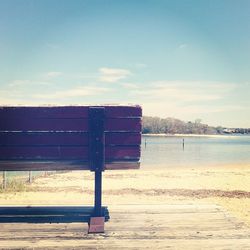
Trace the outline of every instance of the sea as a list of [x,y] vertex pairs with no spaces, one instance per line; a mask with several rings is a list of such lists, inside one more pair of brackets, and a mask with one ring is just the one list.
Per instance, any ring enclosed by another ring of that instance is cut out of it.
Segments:
[[[240,167],[245,164],[250,164],[250,135],[238,135],[204,136],[152,136],[142,135],[141,156],[141,169],[149,170],[156,169],[162,170],[160,169],[183,167],[195,167],[193,168],[215,166],[236,165]],[[18,177],[27,180],[29,177],[29,171],[10,171],[6,173],[6,178],[10,180],[14,177]],[[36,177],[45,174],[45,171],[33,171],[31,176]]]
[[241,166],[245,164],[250,164],[250,135],[231,135],[209,136],[151,136],[143,135],[142,140],[141,165],[141,169],[160,169],[182,167],[222,166],[229,165],[237,165]]

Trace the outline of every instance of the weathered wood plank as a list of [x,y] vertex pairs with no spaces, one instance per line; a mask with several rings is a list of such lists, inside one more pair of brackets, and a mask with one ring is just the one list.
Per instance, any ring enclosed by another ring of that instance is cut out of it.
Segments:
[[[187,249],[194,250],[203,249],[207,250],[212,249],[220,250],[229,249],[249,249],[250,241],[250,229],[230,215],[218,206],[207,204],[186,204],[155,205],[124,205],[116,206],[114,205],[109,207],[110,213],[112,219],[105,225],[105,233],[97,236],[87,235],[87,224],[80,223],[62,224],[29,224],[25,223],[19,224],[1,224],[0,231],[0,248],[35,248],[39,249],[50,248],[58,248],[58,242],[60,241],[60,249],[106,249],[110,250],[123,249]],[[125,219],[125,215],[130,218],[129,224]],[[199,217],[195,211],[200,211]],[[209,219],[210,213],[214,214]],[[225,224],[221,223],[224,219]],[[175,214],[170,214],[175,211]]]
[[25,117],[18,117],[14,116],[7,119],[3,119],[1,116],[0,130],[3,131],[88,131],[88,120],[85,118],[76,118],[72,119],[66,118],[34,118],[33,116]]
[[[95,207],[91,206],[0,206],[0,216],[4,216],[25,215],[59,215],[78,214],[89,214],[93,212]],[[108,209],[106,206],[101,207],[103,208],[104,214],[109,214]]]
[[[30,146],[0,146],[0,160],[19,160],[17,159],[24,160],[66,160],[68,159],[89,160],[89,148],[86,146],[38,146],[34,147]],[[140,156],[140,146],[106,146],[105,157],[107,161],[112,160],[139,160]]]
[[[54,170],[52,171],[61,170],[90,170],[90,167],[88,162],[79,160],[65,161],[15,161],[11,160],[13,161],[0,161],[0,170],[3,171],[45,171]],[[141,166],[139,162],[129,161],[115,161],[113,162],[107,162],[105,165],[105,169],[108,170],[112,170],[133,169],[137,169]]]
[[39,118],[84,118],[88,117],[88,106],[50,106],[46,107],[24,106],[14,106],[12,107],[0,107],[0,117],[2,117],[2,119],[10,119],[14,117],[19,118],[28,118],[30,117]]
[[[72,119],[66,118],[35,118],[31,116],[29,117],[19,118],[14,116],[8,119],[3,119],[0,115],[1,119],[0,126],[0,131],[89,131],[89,126],[87,118],[76,118]],[[105,131],[122,131],[141,132],[141,118],[106,118],[105,121]]]
[[105,151],[105,155],[106,161],[117,160],[135,160],[139,161],[140,157],[140,146],[136,146],[138,145],[134,146],[106,146]]
[[0,132],[0,146],[71,146],[69,145],[79,146],[88,145],[89,143],[89,134],[86,132]]
[[[89,169],[88,163],[90,158],[89,139],[89,106],[66,106],[62,107],[0,107],[0,170],[66,170],[69,163],[69,170],[78,169]],[[105,120],[104,124],[106,140],[105,147],[106,169],[115,169],[138,168],[140,155],[141,131],[141,115],[142,109],[138,106],[105,106]],[[125,163],[113,164],[114,161],[125,161]],[[131,164],[132,160],[135,164]]]
[[108,170],[120,170],[125,169],[123,170],[128,169],[139,169],[140,167],[140,162],[107,162],[105,165],[105,169]]
[[[60,146],[71,146],[69,145],[78,146],[89,145],[89,132],[0,132],[0,146]],[[141,134],[138,132],[105,132],[105,145],[141,145]]]
[[141,143],[141,133],[139,132],[115,132],[106,132],[105,135],[105,145],[140,145]]
[[[28,206],[30,207],[22,206],[16,206],[12,207],[4,206],[0,206],[0,223],[59,223],[63,223],[84,222],[88,222],[94,211],[94,207],[74,206],[51,206],[47,207],[43,206]],[[105,221],[109,221],[109,213],[107,207],[102,207],[103,216],[105,217]]]
[[[88,114],[89,106],[59,106],[37,107],[31,107],[18,106],[14,107],[0,107],[0,115],[3,119],[7,119],[15,117],[19,118],[21,117],[25,117],[27,118],[31,116],[37,118],[87,118]],[[100,107],[105,107],[105,116],[114,118],[117,117],[142,117],[142,111],[141,107],[137,106],[117,106],[107,105],[105,106],[97,106]]]
[[20,147],[14,146],[0,146],[0,160],[19,160],[17,159],[24,160],[56,160],[79,159],[83,159],[87,160],[88,158],[88,147],[84,146],[39,146],[35,147],[29,146],[18,146]]
[[139,106],[105,106],[105,116],[108,117],[114,117],[112,118],[119,117],[142,117],[142,108]]

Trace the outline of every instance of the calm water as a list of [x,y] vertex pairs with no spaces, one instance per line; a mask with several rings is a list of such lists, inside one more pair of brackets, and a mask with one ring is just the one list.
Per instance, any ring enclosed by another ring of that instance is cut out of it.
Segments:
[[[155,137],[143,136],[142,143],[142,151],[141,168],[161,168],[172,167],[199,166],[216,165],[235,164],[250,163],[250,136],[230,136],[210,137]],[[185,145],[183,150],[183,138],[185,141]]]

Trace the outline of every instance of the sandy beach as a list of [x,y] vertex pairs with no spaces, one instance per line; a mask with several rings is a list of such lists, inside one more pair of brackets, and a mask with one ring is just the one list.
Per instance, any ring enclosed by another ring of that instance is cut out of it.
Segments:
[[[250,164],[246,165],[234,165],[193,168],[177,168],[162,170],[146,170],[106,171],[103,175],[103,204],[108,205],[131,204],[145,204],[145,205],[182,203],[184,201],[188,203],[196,202],[222,205],[227,210],[250,226]],[[0,205],[37,205],[47,205],[60,205],[64,204],[69,205],[93,205],[93,173],[86,171],[71,172],[54,174],[47,177],[40,177],[34,180],[32,184],[27,184],[27,189],[23,192],[0,193]]]

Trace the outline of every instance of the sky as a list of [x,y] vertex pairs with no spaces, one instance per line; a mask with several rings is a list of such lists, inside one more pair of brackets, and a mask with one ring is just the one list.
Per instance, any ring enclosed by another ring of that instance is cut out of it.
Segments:
[[186,121],[194,121],[199,118],[204,123],[215,126],[240,127],[250,127],[250,0],[209,0],[203,1],[195,0],[55,0],[0,0],[0,105],[42,105],[137,104],[142,106],[144,116],[174,117]]

